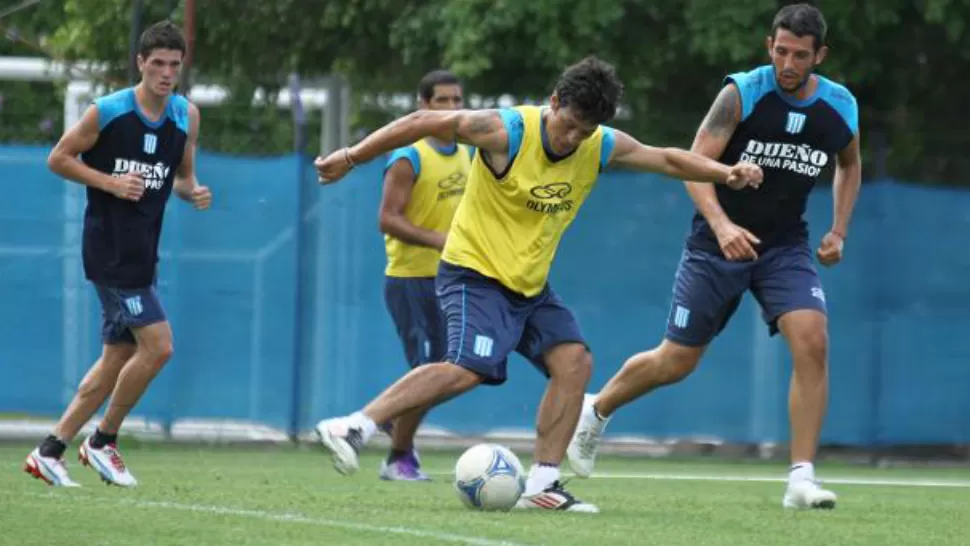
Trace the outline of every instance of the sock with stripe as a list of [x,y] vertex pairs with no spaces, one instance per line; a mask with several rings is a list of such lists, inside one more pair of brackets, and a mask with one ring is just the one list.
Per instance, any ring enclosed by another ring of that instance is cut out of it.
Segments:
[[545,490],[560,478],[560,472],[559,465],[550,463],[543,463],[541,462],[531,467],[526,486],[523,496],[533,496],[538,494]]

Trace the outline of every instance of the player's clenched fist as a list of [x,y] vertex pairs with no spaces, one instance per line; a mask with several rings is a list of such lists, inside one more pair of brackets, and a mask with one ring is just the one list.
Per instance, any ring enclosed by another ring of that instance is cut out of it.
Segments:
[[142,176],[138,173],[127,173],[114,178],[114,183],[109,191],[116,197],[123,200],[138,201],[145,191],[145,184]]
[[212,198],[211,190],[208,187],[199,185],[195,187],[192,191],[190,200],[194,208],[198,210],[206,210],[211,206]]
[[753,163],[741,162],[732,166],[727,181],[727,185],[732,189],[739,190],[747,187],[758,188],[763,180],[763,172],[761,168]]
[[325,184],[335,182],[347,174],[355,165],[349,148],[343,148],[332,153],[325,158],[319,157],[314,161],[314,165],[318,173],[318,179],[321,184]]

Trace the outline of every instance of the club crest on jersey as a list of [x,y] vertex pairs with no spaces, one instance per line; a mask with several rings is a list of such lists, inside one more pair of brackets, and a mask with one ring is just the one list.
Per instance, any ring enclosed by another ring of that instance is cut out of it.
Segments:
[[795,112],[788,112],[785,130],[791,134],[798,134],[803,130],[806,120],[806,114]]
[[143,138],[143,150],[145,154],[151,155],[155,154],[157,148],[158,140],[156,135],[152,133],[146,133]]
[[144,180],[146,190],[159,190],[163,188],[170,171],[170,167],[163,163],[149,164],[135,160],[116,158],[112,174],[115,178],[130,173],[137,173],[141,175]]

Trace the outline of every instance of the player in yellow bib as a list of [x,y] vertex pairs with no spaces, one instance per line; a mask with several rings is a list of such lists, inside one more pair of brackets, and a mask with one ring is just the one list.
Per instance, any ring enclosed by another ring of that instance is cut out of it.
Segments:
[[349,474],[359,469],[358,451],[381,425],[413,409],[445,401],[482,384],[501,384],[506,378],[506,359],[512,351],[520,352],[550,379],[539,410],[533,465],[517,508],[598,513],[597,506],[579,500],[563,488],[558,469],[577,423],[593,361],[575,319],[546,281],[559,242],[604,167],[613,166],[665,174],[673,178],[727,184],[736,189],[760,184],[762,172],[756,165],[740,163],[732,167],[681,149],[647,147],[623,132],[600,125],[613,118],[623,89],[612,66],[592,56],[564,70],[547,107],[523,107],[499,110],[443,112],[419,111],[392,122],[353,146],[315,161],[322,183],[339,180],[357,163],[367,161],[391,149],[431,136],[444,140],[454,139],[478,147],[466,189],[451,227],[436,280],[436,292],[447,321],[448,351],[444,362],[417,367],[364,408],[350,416],[320,421],[315,428],[339,472]]
[[[380,227],[385,236],[387,260],[385,286],[385,302],[403,346],[408,363],[413,368],[425,363],[441,361],[446,356],[447,344],[445,321],[436,298],[434,282],[447,232],[463,194],[471,165],[472,148],[453,141],[443,141],[429,137],[391,152],[385,167],[383,196],[380,208]],[[384,428],[392,438],[391,452],[382,465],[380,476],[384,480],[423,481],[430,479],[420,469],[419,458],[413,444],[415,433],[428,408],[423,406],[401,416]],[[463,106],[463,92],[460,80],[447,70],[436,70],[424,76],[418,86],[419,105],[424,110],[457,110]]]

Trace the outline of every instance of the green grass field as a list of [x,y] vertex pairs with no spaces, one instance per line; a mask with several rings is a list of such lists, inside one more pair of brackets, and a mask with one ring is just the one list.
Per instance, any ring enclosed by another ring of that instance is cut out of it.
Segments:
[[601,514],[533,513],[478,513],[464,509],[451,490],[450,470],[459,453],[425,453],[425,467],[434,473],[434,483],[386,483],[376,478],[381,453],[373,452],[364,456],[361,473],[349,478],[336,475],[324,453],[311,449],[162,446],[128,447],[125,460],[142,484],[133,491],[104,486],[93,472],[70,460],[71,476],[85,486],[79,489],[51,489],[21,471],[22,462],[32,445],[0,443],[0,543],[21,546],[66,543],[100,545],[418,545],[624,545],[628,544],[753,546],[794,544],[857,545],[970,545],[970,471],[963,469],[882,470],[844,466],[823,466],[821,476],[841,496],[836,511],[791,513],[779,507],[784,484],[768,480],[785,476],[783,465],[680,462],[624,458],[603,459],[598,468],[604,477],[569,482],[573,493],[600,506]]

